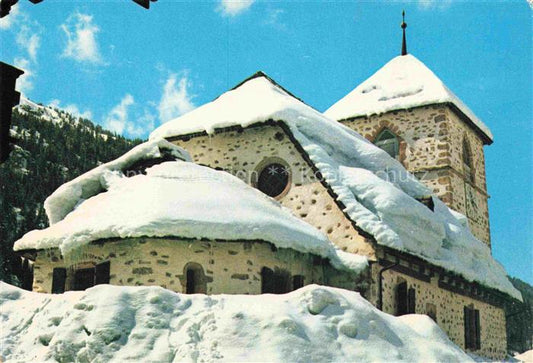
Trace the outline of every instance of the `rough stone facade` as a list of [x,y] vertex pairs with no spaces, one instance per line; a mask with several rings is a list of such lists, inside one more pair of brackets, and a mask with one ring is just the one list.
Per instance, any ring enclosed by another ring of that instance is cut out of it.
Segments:
[[[340,121],[345,125],[359,133],[373,143],[384,128],[392,131],[399,139],[399,160],[405,168],[416,176],[435,192],[437,196],[453,209],[460,212],[468,217],[470,228],[475,236],[490,246],[490,235],[488,211],[488,197],[486,183],[485,164],[482,138],[448,106],[440,104],[390,112],[383,114]],[[466,176],[463,159],[463,143],[466,138],[470,153],[472,165],[472,179]]]
[[[472,352],[478,355],[495,359],[503,359],[506,355],[506,345],[507,339],[505,325],[505,313],[502,308],[453,292],[444,289],[438,286],[439,274],[434,276],[427,282],[398,272],[391,269],[383,272],[383,311],[394,315],[397,311],[396,288],[400,282],[407,282],[408,288],[414,288],[416,292],[416,298],[415,313],[436,316],[436,321],[453,342],[465,349],[464,306],[471,306],[480,311],[480,336],[481,348]],[[377,284],[373,283],[370,294],[370,301],[375,304],[377,297]],[[382,266],[375,264],[372,269],[372,278],[375,283],[378,279],[378,271]]]
[[[345,122],[351,128],[372,140],[386,127],[400,137],[400,160],[407,169],[415,173],[427,184],[450,206],[469,216],[471,228],[478,237],[489,242],[487,202],[482,144],[475,134],[446,106],[430,106],[408,111],[402,111]],[[347,251],[369,256],[371,261],[376,260],[376,245],[358,232],[340,209],[325,187],[316,179],[312,166],[306,160],[282,127],[275,124],[265,126],[223,131],[210,136],[204,134],[184,139],[177,138],[172,141],[190,152],[194,162],[225,170],[254,186],[260,169],[272,161],[287,166],[291,173],[290,185],[277,199],[302,219],[326,233],[331,241]],[[384,277],[384,311],[394,313],[393,299],[395,280],[400,276],[417,289],[416,313],[427,313],[428,307],[436,310],[437,322],[456,344],[464,347],[464,336],[463,307],[472,304],[481,311],[481,349],[475,353],[497,358],[504,357],[506,348],[505,319],[503,309],[440,288],[434,279],[430,283],[390,270]],[[465,198],[466,181],[462,169],[462,135],[468,137],[472,151],[475,189],[478,207],[467,212]],[[376,304],[377,276],[372,276],[369,289],[366,294],[371,302]]]
[[211,136],[205,135],[196,136],[189,139],[177,139],[172,141],[187,150],[195,163],[221,169],[226,171],[240,178],[255,187],[259,172],[270,163],[276,163],[286,166],[290,173],[290,185],[278,199],[281,204],[293,210],[294,214],[323,232],[327,235],[329,239],[345,251],[368,256],[372,259],[374,255],[374,250],[370,241],[358,232],[350,221],[343,213],[327,190],[316,177],[311,165],[307,162],[283,128],[278,125],[266,125],[219,133]]
[[34,274],[33,291],[50,293],[52,288],[53,268],[67,268],[66,290],[70,290],[74,270],[90,267],[101,262],[110,261],[110,284],[122,286],[160,286],[176,292],[185,292],[186,279],[185,271],[187,264],[194,263],[201,266],[207,283],[207,294],[260,294],[262,285],[261,272],[263,267],[287,271],[292,276],[298,275],[303,276],[303,284],[307,285],[312,283],[328,285],[360,291],[363,287],[354,274],[334,269],[329,263],[317,256],[301,253],[291,249],[276,249],[272,244],[265,242],[219,242],[192,240],[149,238],[134,238],[118,241],[108,241],[104,243],[93,243],[83,247],[73,256],[62,258],[58,249],[38,250],[34,265]]

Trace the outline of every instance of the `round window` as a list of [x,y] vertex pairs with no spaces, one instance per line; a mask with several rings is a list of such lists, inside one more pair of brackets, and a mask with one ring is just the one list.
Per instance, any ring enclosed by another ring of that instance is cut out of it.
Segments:
[[260,173],[258,177],[257,184],[257,188],[261,191],[267,195],[272,197],[276,197],[282,194],[286,189],[289,183],[289,169],[285,166],[281,164],[277,163],[273,163],[264,167]]

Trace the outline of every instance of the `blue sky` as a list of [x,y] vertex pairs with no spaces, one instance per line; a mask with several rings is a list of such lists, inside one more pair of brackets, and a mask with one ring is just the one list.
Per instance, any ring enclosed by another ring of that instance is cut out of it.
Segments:
[[494,144],[485,148],[487,169],[493,253],[511,275],[533,283],[532,99],[532,8],[524,1],[471,2],[450,0],[438,1],[385,2],[255,1],[157,1],[148,11],[127,0],[109,0],[101,2],[48,0],[36,5],[21,0],[7,17],[0,21],[0,60],[16,65],[27,71],[18,84],[22,92],[33,101],[59,106],[127,136],[147,137],[148,133],[163,122],[211,100],[258,70],[263,70],[286,88],[322,112],[400,52],[402,8],[407,11],[408,50],[435,72],[491,129],[496,138]]

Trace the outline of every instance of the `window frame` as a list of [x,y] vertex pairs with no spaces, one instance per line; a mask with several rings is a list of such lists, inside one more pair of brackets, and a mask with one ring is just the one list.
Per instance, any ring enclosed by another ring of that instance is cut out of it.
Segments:
[[[400,153],[400,141],[398,136],[388,128],[381,130],[374,140],[374,144],[378,147],[384,151],[390,156],[399,161]],[[391,143],[393,146],[393,150],[394,156],[386,149],[383,147],[389,146]]]

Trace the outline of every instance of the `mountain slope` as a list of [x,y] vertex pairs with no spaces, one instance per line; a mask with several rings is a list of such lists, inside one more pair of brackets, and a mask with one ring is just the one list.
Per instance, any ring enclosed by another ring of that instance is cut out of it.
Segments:
[[142,140],[130,140],[110,132],[86,119],[78,118],[64,111],[36,104],[27,100],[22,100],[20,106],[13,110],[11,135],[18,139],[9,159],[0,167],[0,280],[17,284],[18,265],[20,260],[12,253],[13,242],[32,229],[47,227],[48,223],[43,207],[44,199],[63,183],[102,163],[117,158]]

